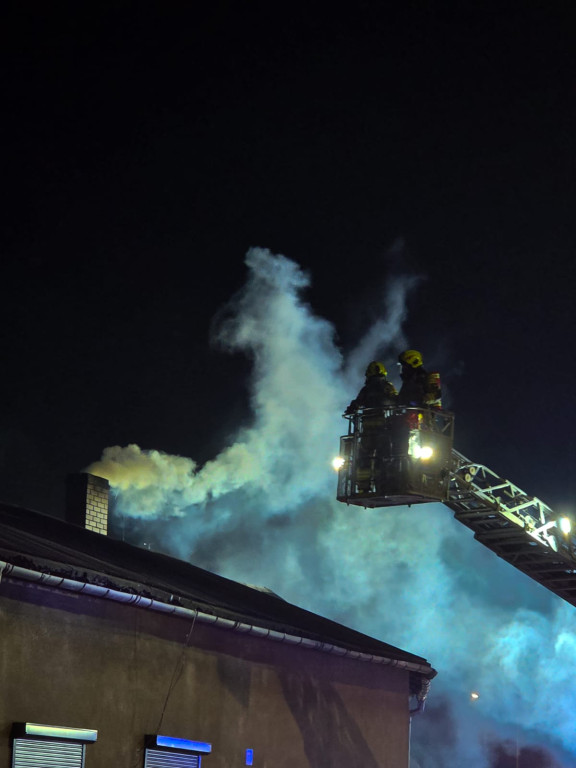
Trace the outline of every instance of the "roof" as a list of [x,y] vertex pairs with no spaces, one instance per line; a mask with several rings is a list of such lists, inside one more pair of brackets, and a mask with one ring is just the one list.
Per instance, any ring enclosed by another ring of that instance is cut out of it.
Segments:
[[436,673],[425,659],[402,650],[287,602],[273,593],[231,580],[178,559],[134,546],[37,512],[0,503],[0,558],[13,565],[41,572],[144,596],[167,603],[172,603],[234,621],[251,624],[274,631],[333,645],[350,651],[377,656],[422,666],[421,674],[430,680]]

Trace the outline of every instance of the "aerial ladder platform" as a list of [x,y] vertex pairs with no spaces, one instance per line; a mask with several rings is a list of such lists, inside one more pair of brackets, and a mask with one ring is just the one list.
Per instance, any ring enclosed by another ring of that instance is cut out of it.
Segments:
[[528,494],[484,465],[470,460],[453,448],[454,414],[441,410],[394,406],[383,408],[366,408],[345,416],[348,421],[348,433],[340,439],[337,499],[344,503],[370,508],[390,507],[438,501],[453,510],[455,519],[474,531],[474,538],[513,566],[576,607],[576,543],[569,519],[558,515],[541,500]]

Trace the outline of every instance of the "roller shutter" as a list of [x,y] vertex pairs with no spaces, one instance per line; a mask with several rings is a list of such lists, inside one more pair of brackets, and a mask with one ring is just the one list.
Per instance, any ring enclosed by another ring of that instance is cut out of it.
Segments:
[[16,738],[13,743],[13,755],[12,768],[83,768],[85,748],[83,744],[59,741],[38,740],[28,738],[24,739]]
[[197,755],[184,754],[151,749],[146,749],[145,764],[144,768],[200,768],[200,757]]

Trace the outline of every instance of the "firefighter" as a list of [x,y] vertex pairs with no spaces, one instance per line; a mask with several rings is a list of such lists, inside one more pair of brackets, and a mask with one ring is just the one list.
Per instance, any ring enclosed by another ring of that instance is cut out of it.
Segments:
[[384,365],[378,361],[372,361],[367,367],[365,374],[365,383],[356,397],[350,404],[346,410],[345,414],[352,414],[360,408],[372,408],[392,406],[396,404],[397,391],[393,384],[387,380],[387,371]]
[[401,369],[402,386],[398,395],[398,404],[413,407],[442,408],[440,377],[438,372],[430,373],[424,368],[422,354],[416,350],[409,349],[401,353],[398,359]]
[[375,491],[382,459],[382,444],[387,416],[385,409],[393,407],[396,403],[397,393],[396,388],[387,378],[387,371],[384,365],[378,361],[372,361],[367,367],[365,374],[365,383],[356,397],[350,404],[346,410],[347,415],[354,414],[360,409],[364,409],[361,416],[355,417],[356,426],[360,435],[355,477],[357,492],[361,493]]

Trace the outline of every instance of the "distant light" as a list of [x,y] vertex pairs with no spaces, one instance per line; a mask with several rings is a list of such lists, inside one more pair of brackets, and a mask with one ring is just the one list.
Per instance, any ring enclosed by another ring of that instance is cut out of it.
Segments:
[[245,765],[248,766],[252,766],[253,764],[253,750],[251,749],[246,749],[246,754]]
[[561,530],[563,534],[569,534],[571,531],[571,521],[570,519],[566,517],[562,517],[558,522]]
[[478,700],[480,696],[478,695],[480,694],[474,691],[472,693],[471,691],[470,698],[472,700]]
[[332,462],[332,467],[333,467],[335,471],[337,471],[341,469],[345,462],[344,458],[340,457],[335,457]]

